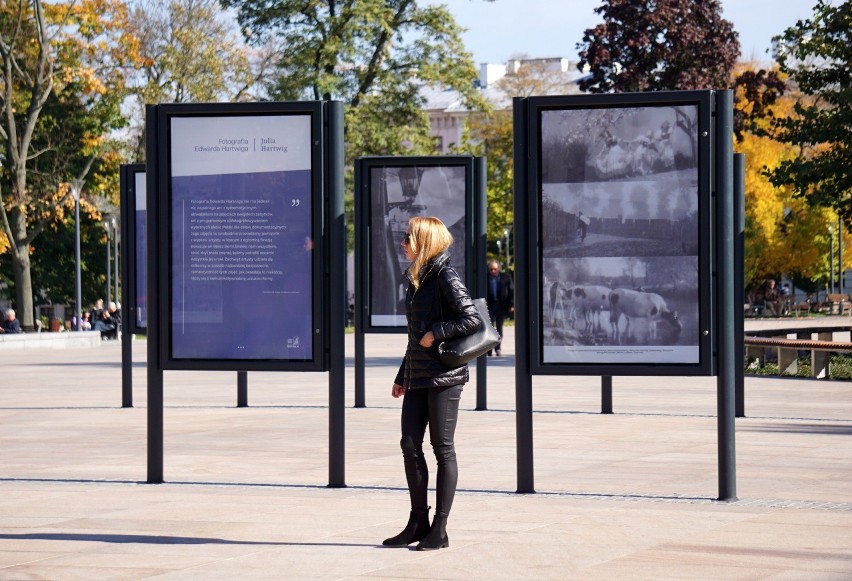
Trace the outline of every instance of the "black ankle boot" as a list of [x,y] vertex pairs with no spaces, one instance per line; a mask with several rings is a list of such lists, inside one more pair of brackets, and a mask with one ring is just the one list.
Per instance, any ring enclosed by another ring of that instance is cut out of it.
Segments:
[[429,519],[428,514],[430,506],[423,510],[412,510],[407,524],[403,530],[398,535],[384,540],[382,544],[389,547],[404,547],[414,542],[420,541],[426,536],[429,531]]
[[416,550],[420,551],[427,550],[434,550],[449,547],[449,542],[446,530],[447,514],[436,513],[433,520],[430,530],[423,540],[416,546]]

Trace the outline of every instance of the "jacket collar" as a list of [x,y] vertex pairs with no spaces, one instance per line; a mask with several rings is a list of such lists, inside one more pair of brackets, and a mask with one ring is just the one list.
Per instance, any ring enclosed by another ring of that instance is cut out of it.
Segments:
[[[442,268],[450,263],[450,254],[446,251],[440,253],[428,261],[421,269],[419,278],[421,288],[425,280],[439,272]],[[406,270],[406,275],[411,279],[410,273]]]

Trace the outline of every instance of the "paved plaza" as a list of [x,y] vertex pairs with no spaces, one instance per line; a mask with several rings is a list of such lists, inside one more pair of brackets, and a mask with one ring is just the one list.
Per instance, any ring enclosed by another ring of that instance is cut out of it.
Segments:
[[[737,502],[718,502],[716,378],[614,377],[612,415],[600,415],[600,377],[538,377],[533,378],[535,494],[517,494],[513,332],[509,327],[502,358],[488,358],[488,411],[476,411],[475,371],[463,395],[457,438],[460,473],[459,488],[448,526],[450,548],[432,552],[382,548],[381,539],[399,532],[409,513],[399,444],[399,402],[389,394],[404,346],[403,335],[367,335],[366,408],[354,408],[353,335],[347,335],[346,488],[328,488],[328,375],[324,373],[248,373],[248,408],[237,408],[237,373],[165,371],[164,484],[146,485],[146,341],[133,341],[133,408],[121,408],[121,348],[118,342],[73,349],[0,349],[0,580],[431,579],[451,580],[544,579],[613,580],[617,579],[852,580],[852,382],[766,377],[746,377],[745,418],[736,419]],[[435,461],[427,447],[432,478]]]

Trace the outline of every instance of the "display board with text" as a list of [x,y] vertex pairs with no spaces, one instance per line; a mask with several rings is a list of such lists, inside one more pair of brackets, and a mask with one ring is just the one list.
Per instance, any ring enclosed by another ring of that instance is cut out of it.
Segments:
[[137,334],[146,332],[148,311],[147,304],[147,246],[146,209],[147,205],[146,174],[144,164],[129,164],[121,166],[120,177],[122,216],[122,247],[124,251],[123,267],[124,271],[122,290],[122,302],[123,324],[127,326],[130,333]]
[[218,368],[251,369],[313,369],[322,367],[323,312],[322,266],[319,245],[323,200],[321,118],[319,105],[311,103],[282,103],[250,106],[222,105],[193,108],[170,105],[159,105],[159,137],[162,143],[160,211],[168,223],[167,244],[161,248],[161,286],[166,286],[162,328],[165,335],[163,361],[173,368],[195,368],[199,362],[220,361]]

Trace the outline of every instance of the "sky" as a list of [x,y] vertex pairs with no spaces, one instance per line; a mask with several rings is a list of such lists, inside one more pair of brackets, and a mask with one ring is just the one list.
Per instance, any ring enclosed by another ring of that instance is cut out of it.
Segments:
[[[446,4],[460,26],[468,29],[463,36],[467,49],[473,53],[475,63],[503,64],[511,57],[524,53],[531,58],[564,57],[576,62],[578,53],[575,45],[581,41],[585,30],[601,23],[603,19],[593,11],[602,4],[602,0],[496,0],[489,2],[482,0],[436,0],[431,4]],[[810,18],[815,0],[722,0],[723,17],[733,23],[734,29],[738,32],[741,46],[741,60],[772,61],[768,51],[771,47],[771,38],[802,19]]]

